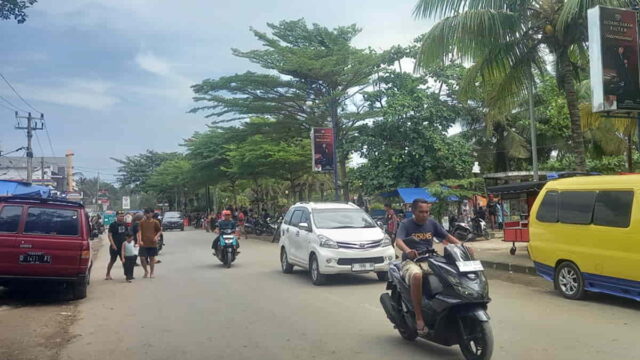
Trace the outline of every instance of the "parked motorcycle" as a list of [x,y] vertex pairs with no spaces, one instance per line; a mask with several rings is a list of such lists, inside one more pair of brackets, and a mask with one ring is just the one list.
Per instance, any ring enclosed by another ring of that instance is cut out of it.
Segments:
[[[425,275],[423,279],[423,292],[422,311],[428,331],[424,339],[446,346],[458,345],[467,360],[487,360],[491,358],[493,347],[493,337],[486,306],[490,301],[487,282],[480,261],[474,261],[466,248],[462,245],[449,244],[444,248],[444,256],[440,256],[434,249],[424,252],[414,261],[419,262],[425,261],[434,274]],[[410,288],[401,275],[401,262],[394,262],[389,270],[388,292],[383,293],[380,297],[381,304],[388,318],[404,339],[412,341],[418,337],[415,315],[411,299]]]
[[491,234],[488,230],[486,222],[482,219],[478,217],[473,217],[471,220],[471,225],[463,222],[455,222],[454,224],[450,224],[450,233],[459,240],[464,242],[476,240],[479,237],[483,237],[487,240],[491,239]]
[[[214,255],[228,268],[230,268],[232,262],[234,262],[237,256],[237,250],[239,243],[234,230],[230,229],[224,229],[214,240],[214,245],[211,246],[214,250]],[[218,246],[216,248],[215,243],[218,242]]]
[[273,236],[277,228],[277,223],[273,222],[269,219],[265,220],[261,218],[257,218],[253,225],[253,230],[256,235],[260,236],[264,234],[264,235]]
[[283,221],[283,217],[281,216],[276,220],[275,225],[276,225],[274,235],[273,233],[272,243],[276,243],[279,242],[281,234],[280,229],[281,231],[281,226]]

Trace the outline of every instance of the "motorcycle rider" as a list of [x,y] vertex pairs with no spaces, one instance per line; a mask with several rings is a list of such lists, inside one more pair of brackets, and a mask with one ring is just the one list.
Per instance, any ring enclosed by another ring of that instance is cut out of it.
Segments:
[[[213,248],[217,257],[218,254],[219,240],[222,231],[227,230],[232,230],[239,239],[238,229],[236,222],[232,218],[232,214],[230,210],[224,210],[222,213],[223,219],[217,222],[215,226],[214,232],[217,234],[214,240]],[[237,253],[239,254],[239,250]],[[239,249],[239,242],[238,247]]]
[[433,248],[433,237],[441,239],[444,244],[460,244],[462,243],[452,236],[437,222],[429,217],[430,213],[430,204],[424,199],[417,198],[413,201],[411,206],[413,214],[412,218],[406,219],[401,222],[396,235],[395,246],[403,252],[402,265],[402,275],[406,282],[410,287],[412,303],[415,310],[416,322],[418,334],[422,336],[426,335],[427,331],[421,309],[423,296],[422,287],[423,274],[427,274],[432,273],[426,262],[415,263],[413,260],[419,256],[419,252]]

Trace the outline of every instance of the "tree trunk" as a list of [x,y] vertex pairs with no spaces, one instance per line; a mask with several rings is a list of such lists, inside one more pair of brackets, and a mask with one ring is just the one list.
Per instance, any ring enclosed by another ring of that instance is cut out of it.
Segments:
[[342,157],[341,158],[340,162],[339,160],[340,174],[340,178],[342,179],[342,183],[343,195],[344,201],[350,201],[350,194],[349,183],[347,179],[347,172],[346,159]]
[[628,172],[630,173],[634,172],[633,165],[633,139],[631,134],[629,134],[627,140],[627,164]]
[[576,93],[574,80],[572,76],[572,68],[567,52],[562,52],[556,55],[556,60],[560,63],[558,68],[561,73],[559,75],[567,103],[571,124],[571,134],[572,146],[576,161],[576,171],[586,171],[586,164],[584,142],[580,119],[578,98]]

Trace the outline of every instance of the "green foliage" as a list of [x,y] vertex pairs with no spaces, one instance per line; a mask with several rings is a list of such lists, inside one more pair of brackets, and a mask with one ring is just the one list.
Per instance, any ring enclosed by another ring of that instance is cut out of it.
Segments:
[[0,19],[5,20],[9,20],[13,18],[18,24],[22,24],[27,20],[28,16],[25,11],[27,9],[33,5],[38,1],[36,0],[0,0]]
[[434,91],[424,91],[430,79],[392,71],[385,71],[379,77],[376,85],[379,89],[364,94],[370,107],[378,112],[382,117],[361,128],[359,134],[360,156],[368,161],[357,168],[354,177],[358,179],[366,193],[371,194],[404,186],[419,187],[430,179],[454,178],[463,176],[469,172],[473,161],[469,144],[461,137],[447,137],[447,131],[454,124],[461,114],[461,107],[447,100]]
[[148,190],[146,187],[148,179],[155,170],[166,161],[178,158],[180,154],[174,152],[170,153],[165,153],[148,150],[144,153],[131,156],[127,156],[123,159],[110,158],[120,164],[118,171],[119,175],[118,180],[121,186],[131,186],[133,192],[140,192]]
[[449,199],[456,197],[461,200],[470,198],[474,195],[483,191],[483,180],[480,178],[466,178],[464,179],[447,179],[434,182],[428,185],[427,188],[431,195],[438,199],[436,203],[432,204],[431,212],[436,219],[441,220],[447,212],[449,208]]

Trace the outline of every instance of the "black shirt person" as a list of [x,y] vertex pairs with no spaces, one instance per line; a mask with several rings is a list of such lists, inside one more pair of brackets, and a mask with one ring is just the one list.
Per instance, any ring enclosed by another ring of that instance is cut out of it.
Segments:
[[126,236],[128,229],[124,220],[124,213],[120,210],[117,214],[116,221],[110,224],[108,231],[108,237],[110,244],[110,260],[107,267],[107,272],[104,280],[112,280],[110,272],[114,264],[120,256],[123,242],[126,240]]

